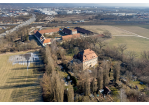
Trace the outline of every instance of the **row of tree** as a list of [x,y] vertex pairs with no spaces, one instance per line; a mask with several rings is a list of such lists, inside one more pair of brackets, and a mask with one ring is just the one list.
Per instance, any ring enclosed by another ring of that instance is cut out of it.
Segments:
[[[54,56],[57,56],[59,54],[58,50],[61,50],[57,48],[55,44],[55,46],[51,48],[52,47],[46,46],[46,47],[41,49],[40,51],[43,56],[42,55],[45,65],[45,72],[43,76],[43,78],[41,84],[41,85],[43,89],[43,95],[44,101],[57,102],[62,102],[66,100],[68,100],[68,102],[73,102],[74,100],[74,92],[73,87],[70,83],[68,86],[67,91],[64,87],[64,82],[63,77],[60,76],[59,72],[59,68],[55,60],[54,59],[58,58]],[[67,99],[64,99],[64,93],[65,95],[64,91],[66,91]],[[53,54],[52,52],[53,52],[55,51],[57,52]]]

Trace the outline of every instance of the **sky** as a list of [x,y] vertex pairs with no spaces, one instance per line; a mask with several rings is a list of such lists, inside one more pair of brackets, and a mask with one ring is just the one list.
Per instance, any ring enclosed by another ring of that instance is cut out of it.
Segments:
[[[17,5],[24,6],[40,6],[38,7],[43,6],[41,7],[46,6],[55,6],[53,7],[58,6],[63,6],[68,7],[68,6],[70,7],[73,6],[71,7],[76,6],[97,6],[104,7],[102,6],[107,7],[149,7],[149,3],[78,3],[80,4],[74,3],[69,4],[71,3],[65,3],[61,4],[61,2],[52,4],[50,3],[45,3],[41,2],[43,3],[34,4],[27,2],[30,4],[23,4],[25,3],[21,4],[16,4],[16,3],[12,5],[16,5],[17,7]],[[5,5],[10,5],[8,4],[2,4]],[[34,3],[36,3],[35,1]]]
[[[117,6],[117,7],[149,7],[149,3],[107,3],[106,5],[105,3],[102,4],[101,5],[103,5],[103,6]],[[100,5],[100,4],[99,5]]]
[[94,3],[95,6],[108,6],[123,7],[149,7],[149,0],[72,0],[74,1],[70,0],[27,0],[23,1],[19,0],[0,0],[0,3]]

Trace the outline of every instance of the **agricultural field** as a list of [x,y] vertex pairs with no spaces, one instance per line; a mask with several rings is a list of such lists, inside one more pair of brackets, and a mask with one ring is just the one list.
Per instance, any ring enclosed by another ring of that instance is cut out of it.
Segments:
[[81,26],[81,27],[89,30],[96,33],[101,34],[105,31],[107,30],[113,35],[134,35],[130,33],[120,29],[114,26],[104,25],[92,25],[90,26]]
[[135,51],[139,57],[140,54],[142,54],[140,53],[149,49],[149,45],[148,47],[149,43],[149,40],[144,38],[141,38],[133,36],[116,36],[106,41],[107,42],[109,46],[118,46],[120,44],[126,44],[127,46],[127,48],[125,52],[130,51]]
[[85,19],[83,20],[91,18],[93,18],[91,17],[95,15],[78,15],[74,14],[76,15],[61,15],[57,17],[54,18],[55,21],[70,21],[74,20],[72,21],[76,20],[80,20]]
[[[33,63],[30,63],[30,67],[29,65],[28,70],[27,72],[27,65],[22,65],[19,63],[17,63],[13,65],[13,63],[9,61],[10,57],[14,56],[15,55],[24,54],[28,52],[26,51],[27,52],[11,53],[1,54],[0,57],[1,61],[0,59],[0,102],[29,102],[42,101],[42,95],[41,97],[42,91],[40,85],[40,78],[42,77],[42,73],[38,71],[41,66],[42,65],[37,65]],[[36,52],[38,56],[38,51],[36,51]]]
[[120,29],[128,31],[142,36],[149,38],[149,27],[147,25],[133,26],[124,26],[126,25],[122,26],[118,26],[118,24],[116,27],[120,28]]

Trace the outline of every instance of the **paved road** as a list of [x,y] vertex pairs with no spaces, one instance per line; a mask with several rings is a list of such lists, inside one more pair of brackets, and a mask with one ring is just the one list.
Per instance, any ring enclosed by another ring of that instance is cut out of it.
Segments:
[[36,18],[35,14],[32,14],[32,17],[28,20],[24,22],[21,24],[20,24],[12,29],[9,30],[4,33],[0,34],[0,38],[1,37],[5,35],[13,32],[18,30],[20,28],[26,26],[30,24],[36,20]]

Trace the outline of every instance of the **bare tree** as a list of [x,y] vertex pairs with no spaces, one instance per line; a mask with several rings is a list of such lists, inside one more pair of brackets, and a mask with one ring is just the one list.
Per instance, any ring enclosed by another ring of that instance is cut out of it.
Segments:
[[90,86],[89,77],[89,73],[87,72],[86,71],[85,76],[84,89],[84,93],[86,96],[90,94]]
[[99,38],[97,42],[98,46],[99,44],[100,50],[105,46],[106,46],[106,44],[103,39]]
[[121,53],[122,59],[123,61],[123,54],[126,49],[127,49],[127,45],[125,44],[121,44],[117,46],[119,47],[118,48]]
[[70,85],[68,87],[67,98],[68,96],[68,102],[74,102],[74,92],[73,87],[74,86]]
[[107,38],[111,38],[112,37],[111,33],[107,30],[103,32],[104,36]]
[[79,48],[77,47],[74,48],[74,53],[75,55],[78,54],[79,50]]
[[55,71],[49,76],[45,73],[42,80],[41,84],[43,88],[43,91],[44,95],[48,101],[61,102],[63,102],[64,92],[64,83],[60,77],[58,73],[58,72]]
[[118,44],[118,49],[119,49],[122,55],[123,55],[123,52],[127,49],[127,45],[125,44],[120,44],[119,46]]
[[95,83],[95,79],[94,77],[91,83],[91,89],[92,93],[96,92],[97,90],[97,84]]
[[137,57],[137,54],[133,51],[129,51],[128,54],[129,58],[131,62],[134,61],[135,57]]
[[103,68],[101,67],[99,68],[97,74],[98,72],[97,76],[97,80],[98,84],[97,82],[98,86],[98,89],[102,89],[103,87]]
[[120,63],[119,62],[115,64],[113,70],[113,76],[116,83],[119,81],[120,75]]
[[143,51],[141,54],[142,58],[148,60],[149,60],[149,51]]
[[103,70],[104,70],[103,75],[103,87],[107,86],[109,83],[109,71],[110,67],[108,62],[104,60],[102,64]]

